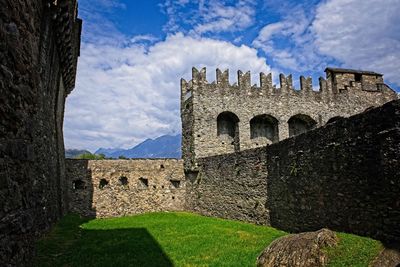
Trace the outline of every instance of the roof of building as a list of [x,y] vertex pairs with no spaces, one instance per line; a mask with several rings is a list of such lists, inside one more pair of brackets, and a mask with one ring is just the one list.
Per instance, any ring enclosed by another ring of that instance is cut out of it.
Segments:
[[371,71],[356,70],[352,69],[336,68],[327,67],[325,70],[325,72],[329,72],[328,71],[335,73],[348,73],[361,74],[372,75],[379,76],[383,76],[383,74],[378,73]]

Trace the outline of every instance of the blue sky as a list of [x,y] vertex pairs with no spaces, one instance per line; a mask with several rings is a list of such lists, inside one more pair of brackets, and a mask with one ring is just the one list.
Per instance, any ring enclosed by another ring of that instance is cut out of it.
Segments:
[[328,66],[373,70],[384,74],[385,81],[394,89],[400,91],[400,0],[316,0],[302,1],[284,0],[280,1],[230,0],[168,0],[162,1],[148,0],[144,1],[112,0],[79,0],[79,15],[84,21],[81,52],[79,61],[76,88],[67,99],[64,129],[66,148],[85,148],[93,151],[100,147],[131,147],[148,138],[154,138],[164,134],[178,134],[181,129],[179,109],[179,78],[190,79],[191,67],[207,67],[207,79],[212,82],[215,78],[215,68],[230,69],[230,80],[234,83],[236,70],[252,71],[253,83],[257,83],[258,72],[272,72],[276,81],[280,72],[294,75],[294,84],[298,86],[298,75],[312,76],[317,89],[318,76],[324,76],[323,70]]

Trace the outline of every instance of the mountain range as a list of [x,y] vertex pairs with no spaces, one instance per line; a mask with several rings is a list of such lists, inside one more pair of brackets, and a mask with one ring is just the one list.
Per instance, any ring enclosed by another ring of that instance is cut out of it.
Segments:
[[72,149],[66,149],[65,152],[65,158],[75,158],[80,155],[85,154],[91,154],[88,150]]
[[94,154],[104,154],[108,158],[118,158],[119,156],[123,156],[127,158],[181,158],[181,134],[173,136],[171,135],[164,135],[159,137],[155,139],[148,139],[137,145],[129,149],[107,148],[99,148]]

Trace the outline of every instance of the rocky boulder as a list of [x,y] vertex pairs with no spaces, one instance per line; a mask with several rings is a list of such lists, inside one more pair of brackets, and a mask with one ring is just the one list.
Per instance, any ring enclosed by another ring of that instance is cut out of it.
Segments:
[[396,244],[385,244],[385,247],[377,257],[372,263],[371,266],[374,267],[399,267],[400,265],[400,244],[398,243]]
[[327,229],[322,229],[315,232],[308,232],[290,235],[282,237],[272,242],[260,255],[257,260],[257,267],[290,267],[294,266],[309,267],[325,266],[328,260],[327,255],[323,252],[323,248],[328,247],[336,246],[339,240],[334,232]]

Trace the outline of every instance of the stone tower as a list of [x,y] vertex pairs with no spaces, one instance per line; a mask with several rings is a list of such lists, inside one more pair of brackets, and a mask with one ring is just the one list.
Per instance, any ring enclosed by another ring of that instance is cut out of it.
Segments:
[[347,117],[364,111],[369,108],[380,105],[397,98],[397,94],[384,83],[382,74],[366,71],[332,68],[326,68],[326,78],[319,78],[319,91],[313,90],[311,78],[300,77],[300,89],[294,89],[292,82],[292,75],[279,75],[280,85],[278,87],[272,83],[272,74],[260,73],[260,86],[252,85],[249,72],[238,71],[237,84],[229,84],[229,71],[216,70],[216,81],[209,83],[206,79],[206,69],[197,70],[192,68],[192,79],[188,82],[182,79],[181,83],[182,153],[186,170],[197,170],[196,159],[204,157],[235,152],[270,144],[321,126],[341,117]]

